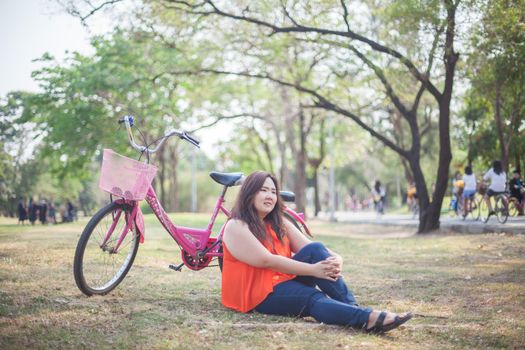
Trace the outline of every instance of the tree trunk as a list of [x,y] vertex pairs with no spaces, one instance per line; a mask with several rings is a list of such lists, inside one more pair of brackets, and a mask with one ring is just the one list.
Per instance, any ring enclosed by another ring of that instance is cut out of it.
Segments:
[[[445,68],[445,79],[443,93],[434,96],[439,105],[439,155],[435,191],[432,199],[432,203],[428,203],[428,193],[426,187],[421,190],[425,191],[422,193],[424,204],[420,206],[420,219],[418,233],[426,233],[438,229],[440,224],[439,220],[442,203],[448,184],[448,175],[450,164],[452,158],[450,138],[450,105],[452,97],[454,76],[456,64],[459,56],[454,50],[455,24],[455,18],[456,4],[449,0],[445,0],[447,11],[447,25],[445,39],[445,52],[444,56]],[[420,170],[419,158],[417,162],[417,167],[412,167],[416,180],[423,176],[415,173]],[[418,197],[421,186],[417,185]]]
[[305,204],[306,200],[305,196],[306,182],[306,137],[304,121],[304,114],[302,109],[299,114],[299,133],[300,145],[296,153],[296,164],[295,168],[296,170],[295,187],[294,185],[295,198],[296,210],[303,213],[305,212]]
[[318,214],[321,210],[321,206],[319,194],[318,179],[318,169],[317,167],[314,171],[313,177],[314,193],[314,215],[316,218]]
[[404,171],[405,178],[408,184],[412,184],[415,180],[414,181],[414,176],[411,170],[410,164],[406,159],[401,156],[400,157],[401,163],[403,167]]
[[178,182],[177,173],[178,158],[177,151],[178,145],[175,143],[169,147],[169,161],[171,170],[170,177],[170,189],[169,194],[170,192],[170,210],[176,212],[179,210]]
[[501,158],[502,165],[505,172],[508,172],[508,168],[509,156],[507,146],[504,135],[503,124],[501,113],[501,86],[497,84],[496,89],[496,95],[494,103],[494,116],[496,123],[496,129],[500,146]]

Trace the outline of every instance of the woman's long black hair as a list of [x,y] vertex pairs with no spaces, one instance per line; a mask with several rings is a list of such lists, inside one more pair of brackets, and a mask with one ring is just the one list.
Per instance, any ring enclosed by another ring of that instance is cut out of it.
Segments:
[[[262,171],[256,171],[249,175],[245,180],[241,188],[232,212],[232,218],[241,220],[247,224],[250,230],[259,241],[264,242],[268,239],[264,224],[269,223],[281,241],[285,232],[283,224],[283,205],[279,193],[279,187],[277,179],[270,173]],[[276,189],[276,204],[272,211],[262,221],[259,217],[253,202],[256,195],[261,189],[267,178],[272,180]]]

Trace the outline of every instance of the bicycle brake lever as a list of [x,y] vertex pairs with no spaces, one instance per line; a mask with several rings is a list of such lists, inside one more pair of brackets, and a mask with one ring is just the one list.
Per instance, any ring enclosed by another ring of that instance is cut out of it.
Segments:
[[198,148],[200,148],[200,142],[185,132],[184,131],[180,137],[184,139],[192,144]]

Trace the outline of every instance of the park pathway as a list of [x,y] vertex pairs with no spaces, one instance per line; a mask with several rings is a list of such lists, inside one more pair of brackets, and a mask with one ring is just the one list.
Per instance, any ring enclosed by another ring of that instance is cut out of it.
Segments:
[[[447,214],[441,214],[441,229],[448,231],[452,231],[462,233],[502,233],[525,234],[525,217],[509,217],[505,224],[500,224],[495,217],[491,217],[487,223],[470,219],[463,220],[457,217],[451,217]],[[418,223],[417,218],[412,218],[412,215],[406,214],[386,214],[380,217],[373,211],[366,211],[348,212],[336,211],[334,217],[339,222],[359,224],[368,224],[392,226],[402,226],[417,229]],[[323,220],[330,220],[330,213],[321,212],[318,217]]]

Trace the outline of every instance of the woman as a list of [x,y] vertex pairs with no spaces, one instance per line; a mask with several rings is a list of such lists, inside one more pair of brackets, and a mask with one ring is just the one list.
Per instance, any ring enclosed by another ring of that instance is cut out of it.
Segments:
[[466,217],[471,210],[471,204],[473,200],[476,193],[477,184],[475,175],[472,170],[472,167],[469,165],[464,168],[464,174],[462,178],[464,185],[463,193],[462,194],[464,203],[463,204],[463,216]]
[[342,258],[317,242],[312,243],[287,220],[282,217],[282,204],[276,179],[267,172],[257,171],[247,177],[241,189],[232,213],[232,218],[226,225],[223,238],[224,256],[222,283],[222,301],[225,306],[241,312],[257,311],[266,314],[303,317],[311,316],[320,322],[354,327],[373,333],[383,333],[395,328],[409,320],[413,316],[409,313],[401,316],[388,312],[379,312],[358,305],[352,293],[347,287],[342,278]]
[[487,203],[489,211],[489,216],[495,214],[494,209],[493,211],[491,200],[490,202],[490,197],[495,196],[499,194],[504,193],[506,189],[506,174],[503,170],[501,161],[497,160],[494,160],[491,168],[484,174],[483,179],[484,181],[490,180],[490,184],[488,188],[486,197],[485,199]]

